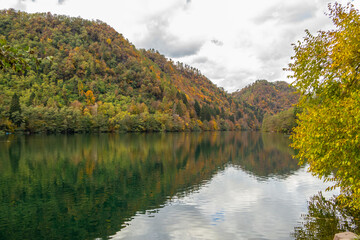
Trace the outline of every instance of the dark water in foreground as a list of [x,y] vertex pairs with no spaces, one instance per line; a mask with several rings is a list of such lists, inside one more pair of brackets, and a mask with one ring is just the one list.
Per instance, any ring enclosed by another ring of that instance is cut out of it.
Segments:
[[301,214],[307,213],[307,200],[319,191],[325,189],[326,185],[306,172],[306,168],[298,168],[296,160],[291,159],[292,151],[288,146],[290,140],[282,135],[271,134],[228,132],[202,133],[96,135],[8,136],[0,139],[0,239],[154,239],[292,239],[291,233],[301,220]]

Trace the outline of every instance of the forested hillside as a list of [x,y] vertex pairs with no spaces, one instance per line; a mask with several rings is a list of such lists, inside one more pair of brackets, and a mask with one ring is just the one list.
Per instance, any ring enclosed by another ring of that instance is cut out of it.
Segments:
[[252,129],[259,128],[261,119],[255,108],[235,99],[213,83],[194,68],[168,59],[155,50],[139,50],[111,27],[100,21],[92,21],[47,13],[29,14],[12,10],[2,10],[0,14],[0,39],[5,39],[8,45],[18,48],[31,48],[37,57],[43,59],[50,56],[52,60],[41,60],[40,64],[30,63],[31,69],[21,73],[8,69],[0,72],[0,131],[55,132],[124,131],[174,131]]
[[233,92],[233,97],[248,104],[256,109],[257,109],[256,113],[257,118],[262,122],[261,130],[268,132],[284,132],[288,133],[292,131],[292,128],[296,126],[296,114],[302,110],[292,106],[298,103],[299,99],[299,94],[294,92],[296,90],[287,83],[283,81],[273,82],[269,82],[265,80],[259,80],[254,83],[234,93]]
[[273,115],[267,114],[265,114],[262,124],[262,131],[269,132],[275,132],[290,133],[294,130],[292,129],[297,126],[297,114],[301,113],[301,109],[297,107],[292,107],[288,109],[280,112]]
[[235,99],[246,102],[250,105],[255,107],[262,112],[258,115],[258,119],[262,120],[266,113],[273,115],[280,112],[288,109],[298,102],[299,98],[299,94],[295,93],[295,89],[287,83],[283,81],[271,82],[264,80],[257,80],[256,82],[232,94]]

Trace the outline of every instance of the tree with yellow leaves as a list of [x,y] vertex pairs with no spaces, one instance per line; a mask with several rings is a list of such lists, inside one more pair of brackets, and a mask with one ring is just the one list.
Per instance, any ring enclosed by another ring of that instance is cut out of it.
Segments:
[[341,192],[338,198],[343,206],[356,210],[360,210],[360,81],[360,13],[350,4],[344,7],[337,3],[329,6],[329,15],[336,28],[330,31],[320,31],[315,37],[306,30],[306,36],[303,41],[294,46],[295,55],[288,69],[293,72],[291,78],[295,79],[293,84],[302,95],[299,105],[304,110],[299,116],[298,125],[294,130],[292,147],[299,150],[297,156],[302,164],[309,162],[311,172],[326,181],[332,181],[336,183],[332,188],[339,187]]
[[86,104],[89,105],[94,105],[95,103],[95,97],[92,91],[90,90],[88,90],[85,94],[86,100]]

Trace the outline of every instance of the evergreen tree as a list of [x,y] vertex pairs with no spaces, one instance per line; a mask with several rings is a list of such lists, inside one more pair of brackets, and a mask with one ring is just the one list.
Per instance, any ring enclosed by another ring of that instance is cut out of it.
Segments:
[[182,98],[182,96],[180,92],[178,91],[176,95],[176,98],[179,100],[183,99]]
[[200,117],[201,109],[201,107],[198,101],[196,99],[195,101],[194,108],[196,113],[198,117]]
[[221,107],[220,118],[225,118],[225,112],[223,108],[224,107]]
[[188,105],[188,101],[186,96],[185,93],[182,93],[181,96],[182,96],[182,100],[185,105]]
[[205,120],[210,121],[211,119],[212,113],[212,109],[209,105],[205,104],[204,105],[201,109],[200,115],[200,119],[203,121]]
[[21,113],[21,109],[20,104],[19,97],[15,92],[14,95],[13,94],[12,99],[10,105],[9,116],[10,120],[18,126],[20,126],[21,122],[22,122]]

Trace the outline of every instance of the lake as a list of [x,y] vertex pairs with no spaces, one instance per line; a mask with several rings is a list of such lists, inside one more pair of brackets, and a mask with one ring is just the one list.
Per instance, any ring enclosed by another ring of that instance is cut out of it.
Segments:
[[308,200],[328,186],[307,172],[305,167],[299,167],[296,160],[292,159],[293,151],[289,146],[290,140],[285,135],[254,132],[207,132],[205,133],[181,133],[70,135],[58,135],[4,136],[0,138],[0,239],[183,239],[293,239],[294,228],[300,225],[302,215],[308,212]]

